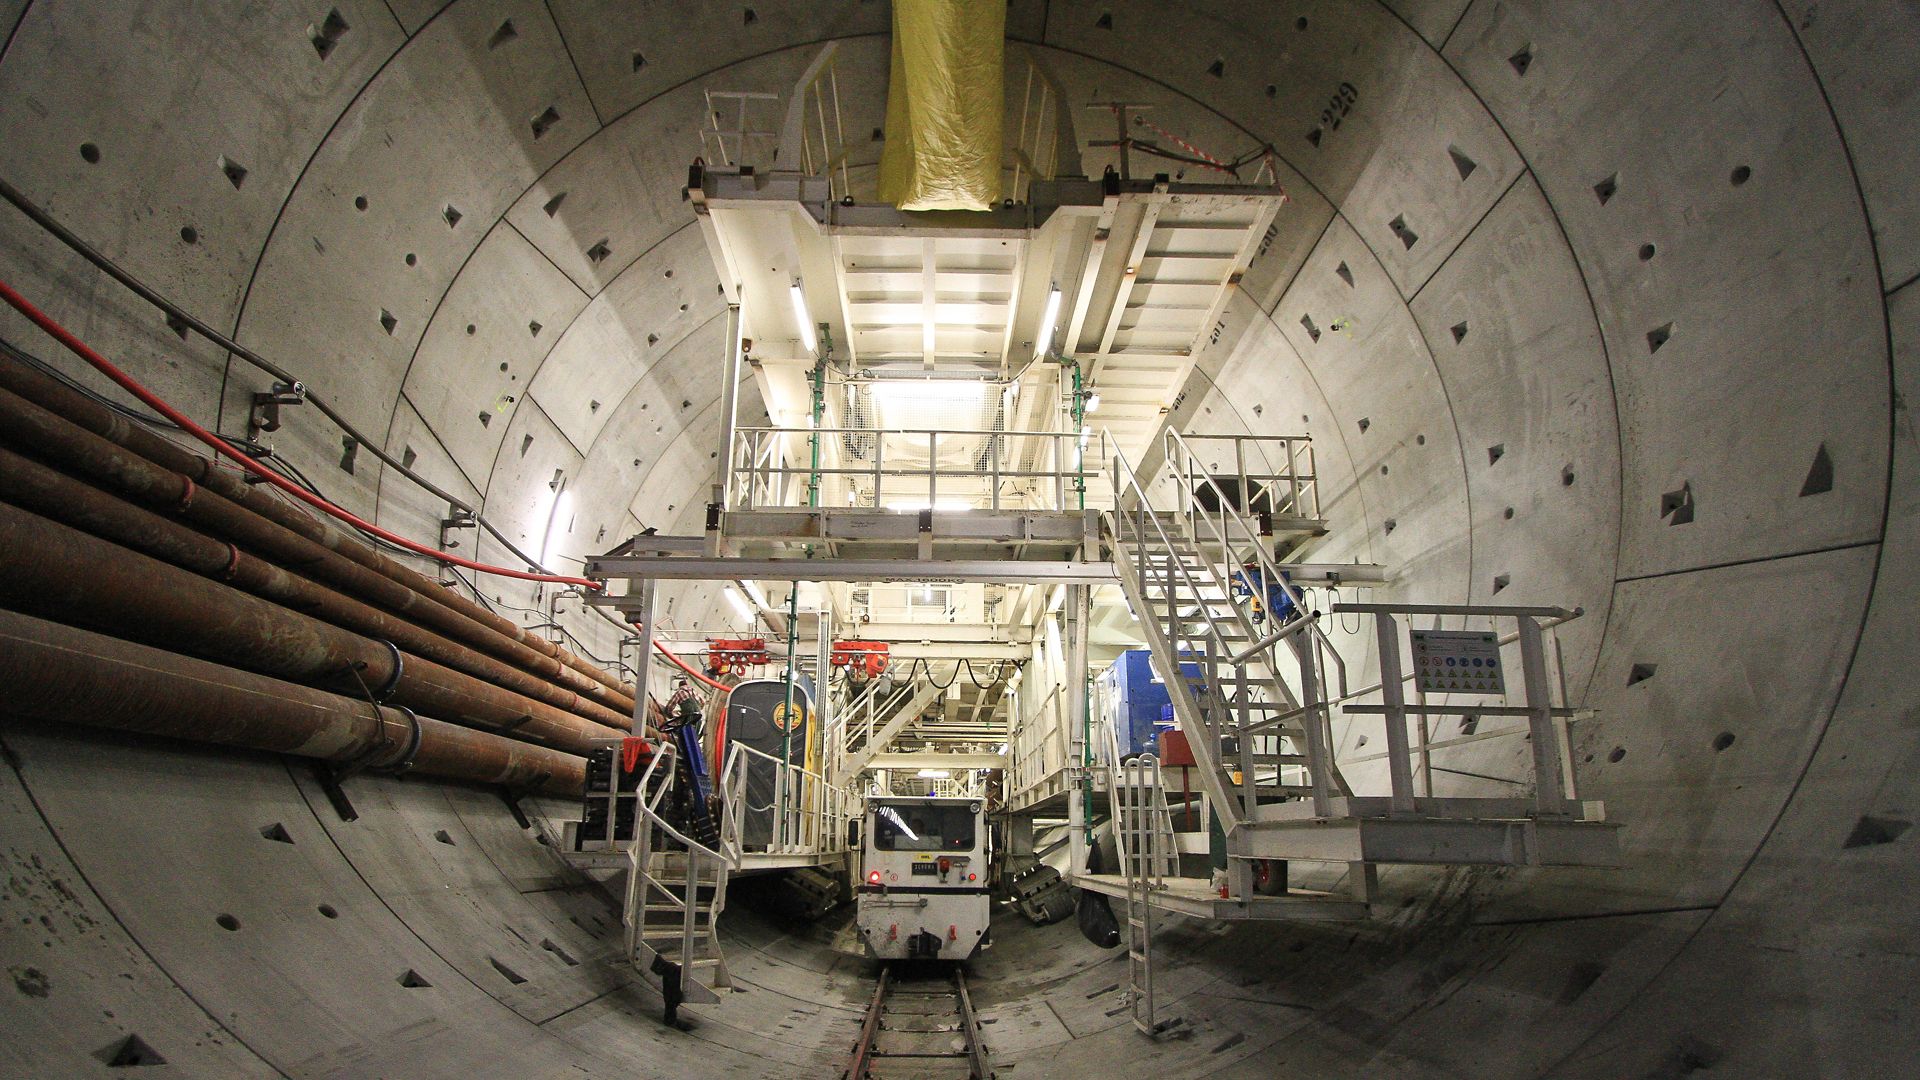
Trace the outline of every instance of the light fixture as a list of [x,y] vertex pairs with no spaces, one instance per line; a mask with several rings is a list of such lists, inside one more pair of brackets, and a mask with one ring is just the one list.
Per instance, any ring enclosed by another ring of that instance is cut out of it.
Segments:
[[1005,755],[1008,751],[1009,747],[1009,743],[1001,743],[996,752],[998,755]]
[[557,535],[562,530],[562,525],[571,519],[573,498],[572,492],[562,488],[555,498],[549,514],[548,525],[542,542],[538,561],[544,569]]
[[1097,390],[1093,390],[1089,389],[1085,395],[1085,399],[1084,412],[1090,414],[1098,411],[1101,400],[1100,395]]
[[795,315],[800,328],[800,339],[808,354],[813,353],[817,347],[817,339],[801,283],[798,278],[793,278],[790,287],[790,295]]
[[755,621],[755,611],[739,590],[730,585],[725,587],[723,591],[730,603],[741,618],[751,624]]
[[1042,317],[1040,331],[1035,340],[1035,358],[1045,355],[1052,341],[1061,304],[1061,292],[1056,285],[1051,287]]
[[928,779],[949,779],[951,775],[950,770],[935,769],[922,769],[917,772],[917,778]]
[[751,581],[742,580],[737,583],[744,591],[747,597],[751,599],[756,608],[764,609],[770,606],[761,590]]

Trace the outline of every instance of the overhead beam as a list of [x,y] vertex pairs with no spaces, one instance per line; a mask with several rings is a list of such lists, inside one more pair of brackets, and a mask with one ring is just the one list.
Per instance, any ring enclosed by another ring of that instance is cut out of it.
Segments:
[[[866,559],[738,558],[616,556],[590,558],[586,563],[586,576],[607,580],[637,579],[676,580],[736,580],[1038,584],[1110,584],[1118,580],[1111,563],[1070,561]],[[625,595],[594,595],[587,602],[595,606],[622,608],[631,602]]]
[[868,764],[869,768],[895,770],[941,769],[961,771],[983,769],[1000,769],[1006,767],[1007,759],[1005,755],[982,753],[950,753],[927,751],[876,754]]

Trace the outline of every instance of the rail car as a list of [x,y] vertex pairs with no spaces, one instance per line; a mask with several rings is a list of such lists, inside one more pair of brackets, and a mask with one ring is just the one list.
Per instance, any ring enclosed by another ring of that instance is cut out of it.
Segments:
[[970,798],[878,796],[869,799],[862,819],[860,879],[857,888],[857,928],[870,956],[884,960],[966,960],[987,943],[991,904],[988,868],[991,850],[982,800]]

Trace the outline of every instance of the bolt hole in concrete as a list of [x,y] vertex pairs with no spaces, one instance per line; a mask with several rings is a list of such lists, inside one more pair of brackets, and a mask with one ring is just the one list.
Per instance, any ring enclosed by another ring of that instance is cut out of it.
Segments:
[[1515,512],[1514,508],[1509,506],[1504,509],[1503,514],[1503,518],[1507,520],[1511,520],[1515,517]]
[[89,164],[97,164],[101,159],[101,153],[96,144],[90,142],[81,144],[79,152],[84,161]]
[[1617,192],[1618,184],[1617,174],[1613,174],[1595,184],[1593,189],[1598,200],[1601,205],[1606,205]]
[[636,73],[641,71],[645,66],[647,61],[642,53],[636,51],[631,54],[631,70]]
[[1742,186],[1751,178],[1752,172],[1750,167],[1743,165],[1734,169],[1730,176],[1730,181],[1733,186]]
[[417,264],[417,256],[413,253],[407,253],[404,257],[405,266],[412,267]]
[[165,1066],[168,1061],[136,1034],[129,1034],[125,1039],[101,1049],[96,1055],[108,1068],[115,1069],[138,1067]]
[[1716,752],[1723,752],[1732,746],[1736,740],[1735,736],[1729,732],[1722,732],[1713,739],[1713,747]]
[[1571,466],[1563,468],[1561,479],[1563,486],[1572,486],[1576,480],[1576,475]]
[[338,918],[338,911],[330,905],[326,904],[320,904],[317,908],[318,912],[324,917],[330,920]]
[[520,985],[528,982],[526,978],[496,958],[488,957],[490,964],[513,985]]
[[184,226],[180,231],[180,237],[183,242],[190,245],[197,243],[198,237],[197,230],[191,226]]
[[1379,469],[1380,475],[1387,475],[1389,472],[1389,466],[1382,464]]
[[455,842],[446,830],[438,830],[433,834],[435,840],[443,844],[451,846],[455,846]]
[[1649,243],[1641,246],[1638,253],[1640,261],[1649,261],[1656,255],[1656,249],[1655,245]]
[[470,337],[476,333],[476,326],[473,324],[466,324],[465,331]]
[[1405,249],[1411,250],[1419,239],[1417,234],[1409,228],[1403,215],[1395,217],[1388,225],[1392,233],[1401,240]]
[[354,200],[354,205],[356,210],[364,212],[368,209],[369,203],[366,197],[362,196],[356,196]]
[[413,970],[409,969],[396,978],[399,985],[405,988],[429,988],[433,985]]
[[350,28],[337,9],[332,9],[319,26],[308,25],[307,36],[320,59],[324,61],[328,58],[339,41]]
[[1623,760],[1628,752],[1622,747],[1615,747],[1608,755],[1608,761],[1612,763],[1617,763]]
[[239,920],[230,914],[222,913],[216,917],[216,923],[224,929],[230,931],[235,931],[239,930],[241,925]]
[[291,845],[295,842],[282,823],[277,822],[263,827],[259,830],[262,838],[267,840]]

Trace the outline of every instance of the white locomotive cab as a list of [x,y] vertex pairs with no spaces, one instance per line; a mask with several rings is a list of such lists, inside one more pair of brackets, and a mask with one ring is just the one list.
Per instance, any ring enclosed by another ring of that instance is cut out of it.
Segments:
[[986,940],[991,906],[988,880],[989,838],[980,799],[924,797],[870,797],[863,822],[861,875],[857,888],[857,927],[870,955],[883,960],[908,959],[964,960],[975,954]]

